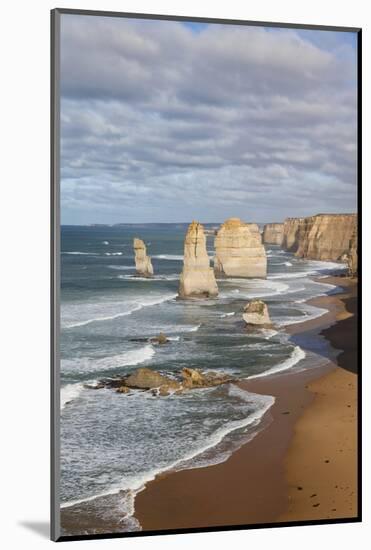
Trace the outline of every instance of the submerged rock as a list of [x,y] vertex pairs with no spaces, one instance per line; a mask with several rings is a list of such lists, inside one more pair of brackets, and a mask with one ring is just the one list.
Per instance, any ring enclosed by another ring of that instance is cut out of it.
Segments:
[[157,336],[150,339],[150,342],[153,343],[162,345],[168,343],[169,343],[169,341],[165,334],[161,332],[159,332],[161,333]]
[[215,249],[216,253],[214,263],[214,267],[216,274],[228,277],[265,278],[267,273],[267,261],[265,249],[262,243],[262,239],[257,224],[251,223],[244,223],[238,218],[228,218],[221,226],[215,239]]
[[146,248],[144,241],[138,238],[134,238],[133,244],[135,256],[135,260],[136,270],[137,275],[144,277],[150,277],[154,274],[153,267],[151,261],[151,259],[148,255],[147,257]]
[[179,298],[204,298],[213,297],[218,295],[218,289],[213,269],[210,267],[209,258],[206,249],[206,239],[203,226],[194,220],[189,226],[185,239],[184,250],[184,262],[179,285]]
[[117,393],[126,394],[130,392],[130,389],[126,386],[120,386],[116,391]]
[[244,309],[243,318],[247,325],[251,325],[270,326],[271,324],[267,305],[263,301],[259,300],[253,300],[247,304]]

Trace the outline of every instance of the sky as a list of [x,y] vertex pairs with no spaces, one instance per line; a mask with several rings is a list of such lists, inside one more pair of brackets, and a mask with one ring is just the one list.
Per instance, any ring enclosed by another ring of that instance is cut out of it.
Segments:
[[255,222],[282,221],[285,217],[356,211],[357,169],[357,71],[356,33],[343,32],[145,20],[63,14],[61,20],[61,216],[62,224],[184,222],[196,219],[203,222],[221,222],[232,216]]

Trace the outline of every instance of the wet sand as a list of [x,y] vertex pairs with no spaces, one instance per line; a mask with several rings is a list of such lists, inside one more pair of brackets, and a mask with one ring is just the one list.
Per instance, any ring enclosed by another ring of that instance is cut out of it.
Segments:
[[[262,429],[255,438],[238,449],[223,463],[203,468],[165,473],[156,477],[135,499],[135,515],[144,531],[171,530],[241,525],[347,517],[356,515],[356,463],[355,436],[357,430],[356,419],[356,375],[338,368],[329,358],[323,366],[299,373],[287,371],[277,375],[239,382],[241,387],[253,392],[276,397],[275,403],[263,419]],[[354,323],[356,318],[348,310],[348,300],[353,300],[357,289],[351,280],[335,277],[327,281],[345,288],[341,294],[316,298],[308,303],[326,308],[329,312],[316,319],[287,328],[294,339],[308,332],[329,341],[338,349],[343,350],[341,355],[343,364],[350,372],[355,363],[354,344]],[[108,505],[96,498],[94,508],[71,507],[62,511],[61,518],[63,529],[70,534],[119,532],[120,520],[107,514],[103,523],[101,514],[93,512]]]

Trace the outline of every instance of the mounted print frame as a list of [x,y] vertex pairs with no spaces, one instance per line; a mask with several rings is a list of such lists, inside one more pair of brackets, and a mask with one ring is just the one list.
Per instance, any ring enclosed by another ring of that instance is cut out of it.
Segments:
[[51,538],[56,541],[352,522],[361,521],[361,367],[360,356],[361,286],[361,94],[361,29],[355,28],[63,9],[51,12],[51,220],[52,224],[51,493]]

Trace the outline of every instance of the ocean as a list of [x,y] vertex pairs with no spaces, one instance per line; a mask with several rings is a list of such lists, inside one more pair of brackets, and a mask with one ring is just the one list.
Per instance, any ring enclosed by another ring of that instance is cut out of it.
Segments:
[[[320,350],[316,352],[292,340],[284,330],[285,326],[320,316],[327,311],[304,303],[315,296],[336,292],[336,286],[311,280],[313,276],[320,277],[342,267],[337,264],[299,259],[275,246],[266,246],[268,261],[268,279],[218,279],[219,295],[216,299],[193,301],[176,300],[179,276],[182,269],[184,239],[188,224],[138,224],[114,226],[61,226],[61,426],[61,463],[60,496],[62,508],[81,502],[93,502],[96,497],[105,495],[122,516],[122,530],[136,530],[141,528],[135,517],[135,494],[159,473],[167,470],[204,466],[226,460],[233,450],[253,437],[263,426],[263,417],[275,401],[273,397],[253,394],[242,390],[233,384],[189,391],[181,395],[154,397],[151,392],[134,391],[125,396],[107,388],[94,390],[83,387],[102,378],[130,373],[139,367],[149,367],[166,374],[176,373],[185,367],[229,373],[240,379],[273,375],[288,369],[297,370],[319,367],[325,361]],[[274,328],[247,332],[242,321],[243,308],[251,298],[261,298],[267,303]],[[134,255],[132,245],[134,236],[144,239],[156,274],[150,279],[135,277]],[[146,340],[164,332],[171,342],[163,346],[153,346]],[[208,256],[213,257],[213,236],[207,236]],[[204,224],[209,229],[216,224]]]

